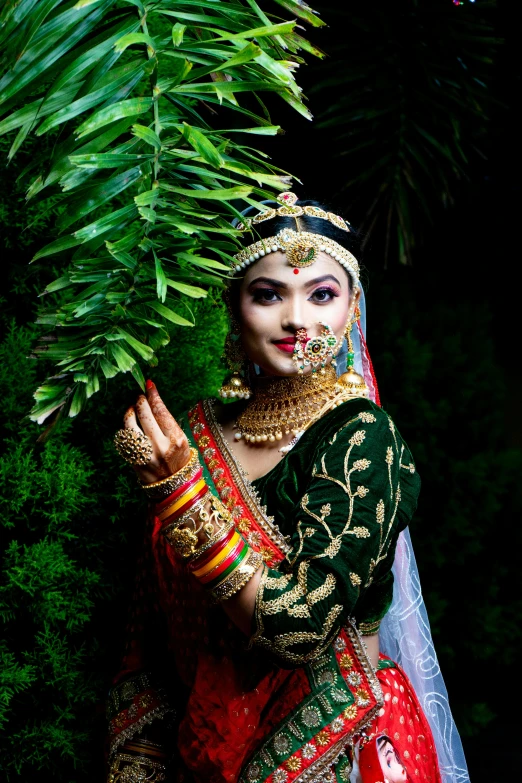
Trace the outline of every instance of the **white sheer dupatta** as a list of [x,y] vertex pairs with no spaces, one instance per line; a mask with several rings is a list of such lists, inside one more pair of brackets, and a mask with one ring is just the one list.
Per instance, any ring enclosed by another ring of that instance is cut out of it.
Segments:
[[[393,567],[394,589],[392,604],[381,625],[379,634],[380,650],[402,667],[411,682],[432,730],[436,746],[443,783],[469,783],[469,776],[460,737],[451,713],[446,689],[434,647],[409,530],[405,530],[399,535]],[[361,290],[359,329],[355,324],[351,334],[354,347],[354,369],[364,377],[374,403],[377,397],[377,389],[371,370],[371,362],[365,342],[366,324],[366,312],[364,294]],[[343,372],[346,364],[341,351],[338,363],[338,373]]]

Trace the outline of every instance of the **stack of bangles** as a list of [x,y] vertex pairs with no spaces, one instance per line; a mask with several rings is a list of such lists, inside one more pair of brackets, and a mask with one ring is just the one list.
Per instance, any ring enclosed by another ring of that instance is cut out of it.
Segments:
[[185,467],[165,480],[141,486],[149,497],[156,502],[155,514],[162,524],[161,531],[180,558],[187,562],[188,569],[209,592],[214,602],[225,601],[245,586],[262,564],[262,557],[249,546],[234,526],[232,517],[221,501],[211,493],[203,477],[203,470],[199,462],[197,450],[192,447],[189,461]]

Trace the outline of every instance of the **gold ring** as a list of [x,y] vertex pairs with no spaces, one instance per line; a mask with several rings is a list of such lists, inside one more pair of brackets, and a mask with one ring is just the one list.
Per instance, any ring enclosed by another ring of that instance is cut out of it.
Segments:
[[121,457],[131,465],[145,465],[150,461],[153,454],[153,448],[151,440],[143,434],[133,429],[120,429],[116,434],[114,438],[114,445]]

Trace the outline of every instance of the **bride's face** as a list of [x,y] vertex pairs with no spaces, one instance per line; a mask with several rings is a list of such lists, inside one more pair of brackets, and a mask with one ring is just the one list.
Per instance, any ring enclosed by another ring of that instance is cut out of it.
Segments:
[[324,322],[330,326],[338,339],[342,339],[345,327],[356,303],[352,295],[348,275],[339,263],[323,252],[311,266],[299,270],[289,265],[284,254],[280,252],[274,252],[262,258],[247,269],[239,289],[239,309],[242,343],[248,357],[268,375],[290,376],[298,372],[292,357],[297,329],[305,329],[308,339],[320,335],[323,328],[319,322]]

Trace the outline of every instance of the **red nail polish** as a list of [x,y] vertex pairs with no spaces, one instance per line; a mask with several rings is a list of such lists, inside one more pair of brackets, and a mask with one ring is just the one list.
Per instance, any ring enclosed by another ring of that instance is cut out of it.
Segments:
[[149,378],[146,382],[146,389],[148,390],[152,389],[155,385]]

